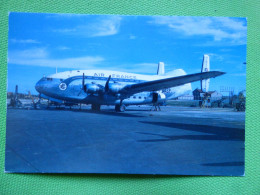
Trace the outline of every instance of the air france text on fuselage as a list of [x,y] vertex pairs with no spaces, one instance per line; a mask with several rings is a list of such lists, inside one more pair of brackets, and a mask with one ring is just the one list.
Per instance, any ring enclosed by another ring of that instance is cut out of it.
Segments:
[[[117,78],[132,79],[136,79],[136,76],[130,75],[111,74],[111,78]],[[94,73],[94,77],[109,77],[104,75],[106,74],[103,73]]]

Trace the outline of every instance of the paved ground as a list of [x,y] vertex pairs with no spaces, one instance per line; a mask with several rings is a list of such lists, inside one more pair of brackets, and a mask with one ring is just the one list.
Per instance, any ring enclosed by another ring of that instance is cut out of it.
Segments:
[[104,106],[101,112],[93,112],[89,110],[36,110],[8,109],[7,116],[6,172],[28,172],[105,173],[157,174],[200,175],[244,175],[244,153],[245,113],[232,111],[232,109],[209,109],[174,107],[163,107],[161,112],[151,112],[149,107],[129,107],[125,113],[115,113],[113,107]]

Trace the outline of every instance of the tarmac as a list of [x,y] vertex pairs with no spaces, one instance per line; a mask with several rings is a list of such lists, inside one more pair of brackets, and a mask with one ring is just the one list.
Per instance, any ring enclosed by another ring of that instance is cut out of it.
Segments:
[[245,112],[236,112],[231,108],[202,108],[162,106],[160,111],[150,111],[151,106],[131,106],[123,113],[116,113],[113,106],[103,106],[100,112],[91,111],[89,105],[81,110],[77,108],[57,110],[53,108],[40,110],[7,109],[6,157],[5,172],[32,173],[97,173],[150,174],[183,175],[217,175],[240,176],[244,175],[245,137]]

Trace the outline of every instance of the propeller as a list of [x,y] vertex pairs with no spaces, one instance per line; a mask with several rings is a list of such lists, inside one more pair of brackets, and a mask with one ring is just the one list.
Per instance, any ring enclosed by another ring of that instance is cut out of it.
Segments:
[[106,80],[105,88],[105,92],[108,93],[109,89],[109,82],[111,78],[111,75],[109,75],[107,82]]
[[83,72],[82,81],[82,87],[78,94],[78,96],[81,94],[82,90],[86,93],[85,79],[85,76]]
[[[86,94],[87,92],[87,85],[85,85],[85,76],[83,72],[82,83],[82,87],[78,94],[78,97],[82,92],[83,90]],[[107,80],[105,85],[104,92],[107,93],[109,92],[109,82],[111,78],[111,76],[110,74]],[[89,87],[91,87],[90,85]]]
[[86,91],[85,80],[85,76],[83,72],[82,84],[82,88],[84,91],[85,93]]

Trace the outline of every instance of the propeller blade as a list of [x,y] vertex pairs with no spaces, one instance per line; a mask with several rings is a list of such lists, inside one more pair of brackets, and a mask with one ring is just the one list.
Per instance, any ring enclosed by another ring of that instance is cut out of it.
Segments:
[[111,75],[109,75],[107,82],[106,80],[105,88],[105,92],[108,92],[109,90],[109,82],[111,78]]
[[82,84],[82,88],[84,91],[85,92],[86,92],[85,81],[85,76],[83,72]]
[[86,92],[85,80],[85,76],[83,72],[82,81],[82,85],[81,89],[78,94],[78,97],[82,92],[82,91]]

